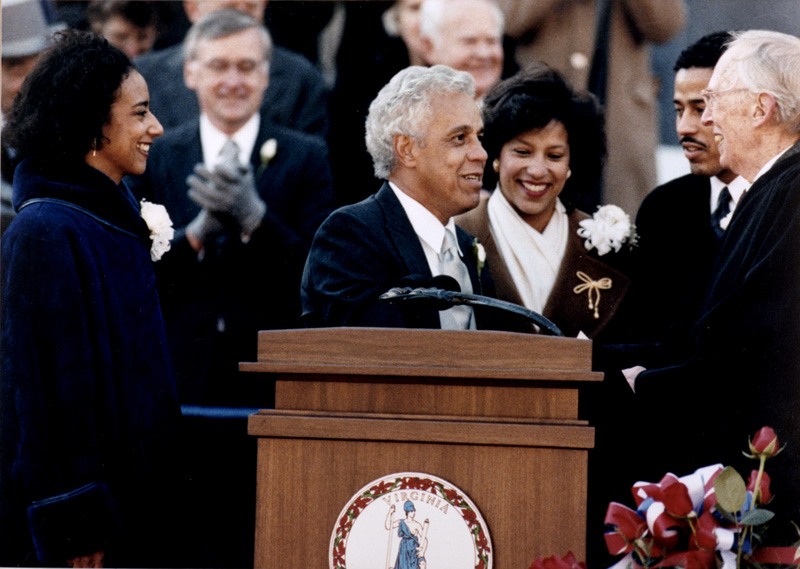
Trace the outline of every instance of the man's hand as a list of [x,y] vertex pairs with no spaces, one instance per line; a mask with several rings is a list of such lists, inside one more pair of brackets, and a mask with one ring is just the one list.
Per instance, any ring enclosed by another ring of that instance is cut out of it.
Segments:
[[196,165],[193,173],[186,179],[190,188],[188,194],[192,200],[211,212],[228,214],[235,219],[244,234],[251,235],[260,224],[266,212],[266,205],[257,192],[251,167],[244,167],[236,159],[223,161],[210,172],[203,164]]
[[193,249],[198,252],[203,249],[204,244],[210,239],[214,238],[222,232],[223,226],[216,216],[205,209],[202,209],[195,219],[186,226],[186,235],[189,242]]

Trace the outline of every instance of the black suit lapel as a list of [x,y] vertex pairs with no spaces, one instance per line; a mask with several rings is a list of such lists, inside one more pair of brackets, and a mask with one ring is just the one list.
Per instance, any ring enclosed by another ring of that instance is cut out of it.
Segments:
[[387,233],[401,259],[408,269],[410,274],[423,275],[432,279],[432,274],[420,242],[402,206],[387,182],[385,183],[374,197],[383,210],[386,218],[386,227]]
[[[391,246],[399,258],[398,262],[403,264],[407,270],[407,275],[418,275],[423,276],[425,280],[432,279],[432,274],[420,241],[399,201],[388,184],[385,182],[374,198],[383,210],[386,221],[386,233]],[[405,317],[410,327],[429,328],[440,328],[439,311],[428,308],[411,308]]]
[[[272,124],[262,116],[261,118],[259,130],[250,158],[250,163],[256,178],[257,183],[266,170],[267,169],[261,167],[261,147],[271,138],[276,138],[275,134],[273,131]],[[280,145],[278,147],[278,153],[281,150]]]

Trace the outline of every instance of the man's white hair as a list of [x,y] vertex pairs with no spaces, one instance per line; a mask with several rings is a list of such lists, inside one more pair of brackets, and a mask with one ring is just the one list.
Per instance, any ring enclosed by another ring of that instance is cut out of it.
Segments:
[[764,30],[750,30],[743,32],[734,32],[725,54],[725,65],[720,78],[727,88],[743,88],[755,93],[767,92],[777,101],[778,119],[789,131],[800,132],[800,38],[779,32]]
[[[442,26],[445,21],[449,11],[464,11],[463,0],[425,0],[422,5],[420,11],[420,35],[429,39],[435,44],[438,42],[442,30]],[[505,19],[502,11],[496,3],[492,0],[479,0],[486,4],[491,10],[495,17],[498,33],[498,38],[503,36]]]
[[398,164],[393,146],[395,134],[408,135],[421,145],[427,127],[432,115],[431,101],[436,95],[463,94],[473,99],[475,92],[474,80],[470,74],[452,69],[443,65],[437,65],[429,68],[418,66],[408,67],[398,73],[381,90],[370,106],[366,122],[366,146],[373,160],[375,176],[386,180]]

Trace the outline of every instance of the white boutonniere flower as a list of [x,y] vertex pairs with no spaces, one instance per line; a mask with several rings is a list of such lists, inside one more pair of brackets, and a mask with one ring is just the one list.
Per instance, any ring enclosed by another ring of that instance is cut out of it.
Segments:
[[483,245],[475,237],[472,243],[473,254],[475,258],[476,262],[476,267],[479,278],[486,262],[486,253]]
[[143,199],[141,202],[141,216],[147,225],[150,231],[150,237],[152,242],[150,252],[152,261],[156,262],[171,248],[170,241],[174,236],[173,224],[164,206],[160,204],[154,204]]
[[277,139],[271,138],[264,142],[260,149],[259,153],[261,162],[259,169],[259,174],[265,170],[269,163],[275,156],[277,153]]
[[579,221],[578,235],[586,240],[585,244],[586,250],[596,249],[598,255],[602,256],[612,251],[618,252],[626,242],[631,246],[635,245],[636,237],[635,229],[628,214],[618,206],[612,205],[606,205],[598,208],[592,218]]

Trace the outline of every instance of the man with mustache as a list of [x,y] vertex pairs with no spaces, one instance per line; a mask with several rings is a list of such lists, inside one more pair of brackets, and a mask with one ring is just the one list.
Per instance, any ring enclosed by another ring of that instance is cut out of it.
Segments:
[[690,164],[691,174],[677,178],[653,190],[642,203],[636,219],[637,230],[640,237],[637,255],[639,270],[634,280],[634,292],[637,308],[636,341],[661,341],[680,310],[693,319],[692,298],[698,298],[717,253],[723,235],[739,200],[749,185],[745,179],[720,164],[720,155],[711,126],[700,124],[705,105],[701,93],[707,86],[715,66],[731,37],[730,32],[716,32],[703,37],[682,52],[675,63],[674,100],[677,133],[685,156]]

